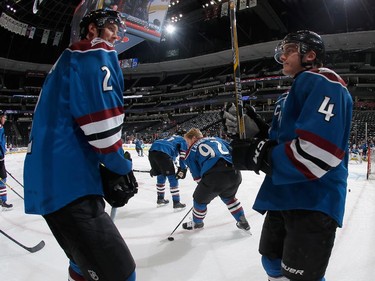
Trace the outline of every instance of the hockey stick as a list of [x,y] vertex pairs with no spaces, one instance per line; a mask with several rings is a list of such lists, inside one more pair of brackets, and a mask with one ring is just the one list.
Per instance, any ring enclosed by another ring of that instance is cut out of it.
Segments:
[[113,222],[115,219],[115,217],[117,212],[117,208],[113,207],[111,209],[110,216]]
[[235,0],[229,0],[230,12],[231,34],[232,47],[234,78],[235,93],[236,103],[237,121],[238,127],[238,131],[240,139],[246,139],[245,128],[243,108],[243,104],[241,90],[240,67],[239,57],[238,42],[237,34],[236,19],[236,7]]
[[141,170],[133,169],[133,172],[137,172],[146,173],[150,173],[150,171],[145,170]]
[[6,170],[6,173],[14,180],[21,186],[24,188],[24,185],[19,182],[11,173]]
[[0,182],[1,182],[5,185],[10,189],[22,199],[24,200],[24,198],[17,192],[8,184],[0,177]]
[[178,224],[175,228],[170,234],[167,239],[170,241],[174,241],[174,238],[172,236],[173,234],[181,224],[190,212],[191,212],[193,208],[192,206],[189,210]]
[[32,247],[28,247],[24,245],[17,241],[0,229],[0,233],[1,233],[9,239],[16,243],[16,244],[20,246],[26,250],[32,253],[36,252],[40,250],[45,246],[45,242],[43,240],[39,242],[36,246]]

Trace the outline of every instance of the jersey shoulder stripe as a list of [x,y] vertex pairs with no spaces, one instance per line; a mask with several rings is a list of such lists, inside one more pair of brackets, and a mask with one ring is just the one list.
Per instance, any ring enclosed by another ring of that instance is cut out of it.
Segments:
[[347,86],[346,83],[338,74],[331,70],[327,68],[320,68],[316,69],[312,69],[305,72],[315,74],[322,76],[329,81],[334,83],[338,83],[345,87]]
[[100,49],[106,51],[111,51],[116,52],[112,44],[100,38],[95,38],[92,40],[82,40],[75,43],[70,46],[69,46],[68,50],[75,52],[75,51],[82,52],[90,51],[94,50],[98,50]]

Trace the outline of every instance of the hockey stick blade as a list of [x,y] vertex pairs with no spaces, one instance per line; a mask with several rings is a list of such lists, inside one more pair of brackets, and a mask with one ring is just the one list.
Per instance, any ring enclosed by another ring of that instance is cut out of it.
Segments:
[[150,171],[145,170],[141,170],[133,169],[133,172],[137,172],[146,173],[150,173]]
[[39,242],[36,246],[32,247],[24,247],[26,250],[32,253],[36,252],[42,249],[43,247],[44,249],[45,243],[43,240]]
[[43,240],[39,242],[36,246],[30,247],[28,247],[22,244],[4,232],[5,231],[0,230],[1,233],[9,239],[11,240],[18,245],[28,251],[32,253],[36,252],[40,250],[45,246],[45,242]]

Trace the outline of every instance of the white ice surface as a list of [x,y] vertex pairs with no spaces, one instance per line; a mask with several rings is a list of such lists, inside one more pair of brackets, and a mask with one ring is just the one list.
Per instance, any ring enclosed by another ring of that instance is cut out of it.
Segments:
[[[204,229],[190,232],[179,227],[174,234],[174,242],[166,239],[192,206],[192,194],[196,185],[189,174],[185,180],[180,181],[181,202],[188,204],[184,211],[174,213],[172,206],[156,208],[156,179],[150,177],[148,173],[135,173],[139,183],[139,192],[125,207],[118,209],[115,222],[132,252],[137,264],[137,281],[144,281],[186,281],[267,281],[266,277],[260,262],[260,256],[257,250],[263,220],[263,216],[253,211],[251,206],[264,176],[247,171],[242,173],[243,179],[237,197],[241,202],[251,226],[251,236],[237,229],[234,219],[218,197],[209,205]],[[366,281],[375,279],[375,181],[366,181],[366,163],[358,164],[352,162],[349,166],[349,183],[344,227],[337,230],[337,237],[326,276],[327,281]],[[0,279],[6,281],[66,281],[68,261],[41,216],[24,214],[23,200],[15,193],[8,189],[8,202],[14,204],[13,210],[0,212],[0,229],[28,247],[34,246],[43,239],[47,245],[37,253],[30,253],[0,234]],[[24,153],[6,155],[6,168],[19,182],[23,183],[23,169]],[[147,157],[139,157],[132,151],[134,169],[146,171],[150,169]],[[8,184],[23,197],[23,188],[8,175]],[[170,200],[169,187],[165,197]]]

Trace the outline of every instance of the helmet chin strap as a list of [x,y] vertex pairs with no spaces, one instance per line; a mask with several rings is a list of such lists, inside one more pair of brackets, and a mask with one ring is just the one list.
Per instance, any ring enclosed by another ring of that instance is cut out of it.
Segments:
[[303,56],[305,55],[301,54],[300,55],[300,62],[301,66],[305,68],[306,70],[309,69],[313,68],[314,67],[314,63],[312,62],[303,62]]
[[311,63],[303,62],[303,56],[305,55],[300,54],[300,63],[301,65],[304,69],[297,73],[293,76],[291,77],[294,79],[301,73],[305,71],[313,68],[313,63]]
[[301,66],[305,68],[306,69],[310,69],[314,67],[313,63],[302,62],[301,60]]

